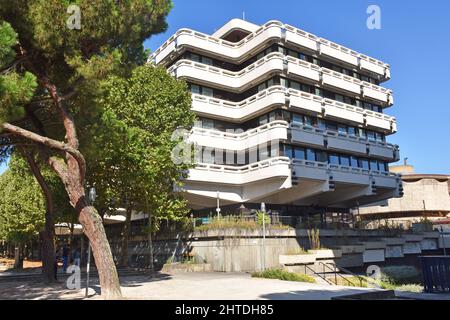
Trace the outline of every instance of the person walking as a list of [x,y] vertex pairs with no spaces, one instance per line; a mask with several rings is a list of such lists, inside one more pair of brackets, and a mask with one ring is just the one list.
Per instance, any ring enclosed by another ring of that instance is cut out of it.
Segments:
[[73,261],[74,265],[75,265],[79,267],[80,267],[80,259],[81,257],[80,252],[78,248],[76,248],[73,253]]
[[66,245],[68,244],[64,244],[62,251],[63,269],[64,274],[67,270],[69,261],[69,247]]

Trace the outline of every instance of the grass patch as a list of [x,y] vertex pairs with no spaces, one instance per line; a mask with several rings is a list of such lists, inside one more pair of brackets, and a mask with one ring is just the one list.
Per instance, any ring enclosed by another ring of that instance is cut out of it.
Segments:
[[316,282],[314,278],[308,275],[288,272],[288,271],[280,269],[271,269],[260,272],[256,272],[252,274],[252,277],[260,278],[275,279],[286,281],[305,282],[310,283],[314,283]]

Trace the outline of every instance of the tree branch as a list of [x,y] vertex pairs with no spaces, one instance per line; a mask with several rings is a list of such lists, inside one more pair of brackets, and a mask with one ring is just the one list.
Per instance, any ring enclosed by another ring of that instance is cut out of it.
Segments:
[[84,157],[81,152],[67,144],[63,143],[59,141],[44,137],[35,133],[13,125],[9,123],[3,123],[0,128],[26,139],[31,140],[35,142],[46,146],[50,148],[65,152],[71,156],[77,161],[80,171],[80,177],[83,181],[86,171],[86,163]]

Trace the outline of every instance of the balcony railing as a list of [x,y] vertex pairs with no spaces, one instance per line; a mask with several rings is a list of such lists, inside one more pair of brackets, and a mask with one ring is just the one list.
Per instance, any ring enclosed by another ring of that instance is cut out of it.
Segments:
[[356,124],[366,124],[368,127],[382,129],[388,133],[393,133],[397,131],[396,118],[388,115],[364,109],[297,90],[280,86],[273,86],[247,99],[240,102],[233,102],[201,95],[193,94],[193,110],[199,113],[233,121],[234,122],[242,122],[254,117],[270,109],[275,105],[284,106],[288,100],[290,109],[298,109],[319,114],[323,111],[325,118],[335,119]]
[[306,48],[313,50],[320,55],[344,62],[350,65],[375,74],[386,80],[390,78],[390,69],[389,65],[370,57],[304,31],[289,25],[276,21],[270,21],[240,41],[235,43],[220,39],[198,32],[188,29],[182,29],[170,38],[150,56],[149,61],[153,61],[158,65],[177,50],[184,47],[192,47],[203,50],[239,63],[245,60],[249,54],[259,49],[264,45],[275,39],[281,42],[284,41],[293,45]]
[[234,91],[242,91],[249,87],[259,79],[267,78],[274,73],[281,73],[286,72],[288,75],[295,76],[338,89],[357,95],[363,94],[367,98],[376,100],[385,105],[393,105],[392,90],[387,89],[316,65],[311,63],[275,52],[264,57],[240,71],[235,72],[184,59],[179,61],[171,67],[168,71],[179,78],[185,77],[210,83],[216,86],[227,88]]

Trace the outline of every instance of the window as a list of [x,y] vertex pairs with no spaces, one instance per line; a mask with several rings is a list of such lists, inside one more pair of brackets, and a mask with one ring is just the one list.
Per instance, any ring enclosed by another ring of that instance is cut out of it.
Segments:
[[195,62],[201,62],[201,57],[199,55],[191,53],[190,57],[190,61],[191,60]]
[[285,145],[284,148],[284,156],[291,158],[293,157],[293,151],[291,146],[289,145]]
[[293,89],[301,91],[299,90],[301,90],[301,86],[298,82],[292,81],[290,81],[290,87]]
[[268,123],[267,115],[262,115],[264,116],[260,116],[259,119],[259,125],[263,125]]
[[299,53],[298,57],[301,61],[302,60],[306,61],[307,59],[306,55],[302,53]]
[[291,120],[295,123],[299,124],[303,124],[303,116],[298,114],[293,114],[293,120]]
[[327,124],[327,130],[336,131],[338,130],[338,128],[336,124],[337,123],[329,122]]
[[318,119],[318,128],[322,130],[326,130],[327,129],[327,125],[325,121],[322,119]]
[[347,134],[347,127],[342,125],[339,125],[338,128],[338,132],[341,134]]
[[270,112],[269,117],[269,122],[272,122],[276,120],[276,112],[274,111],[272,112]]
[[195,85],[191,84],[191,92],[194,94],[200,94],[200,87],[197,85]]
[[370,170],[375,171],[379,171],[378,162],[377,160],[371,160],[370,163]]
[[339,94],[335,94],[335,100],[339,101],[340,102],[344,102],[344,96],[343,96]]
[[354,136],[356,136],[356,128],[354,127],[348,127],[348,134]]
[[206,57],[202,57],[202,63],[207,65],[211,65],[212,67],[213,63],[213,60],[210,58]]
[[295,148],[294,153],[294,158],[297,159],[304,160],[306,159],[305,154],[305,150],[302,148]]
[[306,151],[306,159],[309,161],[316,161],[316,157],[315,150],[308,148]]
[[315,118],[309,116],[305,116],[305,124],[310,126],[312,127],[316,126],[316,122]]
[[369,161],[365,159],[361,159],[360,161],[361,163],[360,167],[366,170],[369,170]]
[[349,156],[341,156],[340,159],[340,163],[342,166],[346,166],[349,167],[350,165],[350,160]]
[[210,97],[213,97],[214,96],[213,91],[213,89],[205,87],[202,87],[202,95]]
[[367,138],[370,140],[375,141],[376,139],[375,132],[367,130]]
[[263,84],[258,85],[258,92],[262,91],[266,89],[266,83],[261,83]]
[[350,159],[350,163],[352,167],[358,168],[359,167],[358,162],[358,158],[353,156]]
[[330,154],[329,157],[329,162],[330,164],[339,165],[339,156],[336,154]]
[[289,122],[291,122],[291,113],[285,110],[283,110],[282,115],[282,120]]
[[316,160],[317,162],[321,162],[326,163],[328,161],[328,157],[326,152],[324,151],[316,151]]
[[375,135],[376,133],[376,140],[380,142],[384,142],[385,138],[384,140],[384,135],[380,133],[376,132]]
[[214,129],[214,121],[210,119],[203,119],[201,120],[202,124],[202,128],[207,129]]

